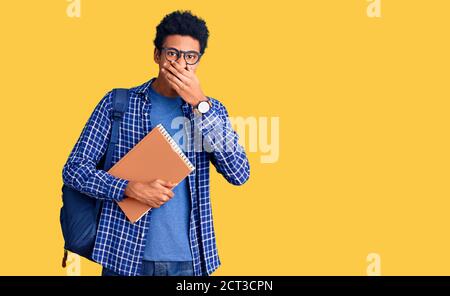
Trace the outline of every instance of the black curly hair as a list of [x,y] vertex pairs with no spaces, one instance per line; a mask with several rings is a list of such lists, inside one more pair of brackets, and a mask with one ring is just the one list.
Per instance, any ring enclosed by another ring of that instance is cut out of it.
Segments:
[[177,10],[165,16],[160,23],[156,28],[156,36],[154,40],[154,44],[157,49],[161,50],[164,40],[167,36],[172,35],[186,35],[191,37],[199,41],[200,45],[200,53],[203,54],[206,48],[209,35],[208,29],[204,20],[194,15],[189,11],[181,11]]

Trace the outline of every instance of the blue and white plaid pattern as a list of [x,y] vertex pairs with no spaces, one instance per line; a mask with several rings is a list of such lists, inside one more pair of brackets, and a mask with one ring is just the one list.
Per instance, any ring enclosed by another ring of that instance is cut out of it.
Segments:
[[[140,275],[142,270],[142,262],[147,233],[151,223],[151,211],[136,223],[131,225],[115,201],[122,201],[128,181],[113,176],[105,171],[96,169],[96,165],[106,151],[111,131],[112,92],[108,92],[98,104],[86,124],[63,169],[63,183],[91,197],[104,200],[93,255],[93,259],[105,267],[122,275]],[[244,150],[238,143],[238,136],[231,126],[226,108],[217,100],[210,98],[213,107],[208,113],[201,115],[194,113],[192,106],[184,102],[182,106],[183,113],[190,124],[185,124],[186,130],[190,136],[185,154],[196,168],[188,177],[191,195],[190,238],[195,276],[209,275],[221,265],[216,245],[209,191],[209,162],[211,161],[217,170],[230,184],[241,185],[248,180],[250,172],[249,163]],[[147,93],[153,79],[137,87],[131,88],[129,92],[130,98],[128,109],[120,126],[119,141],[112,163],[113,165],[142,139],[152,128],[150,119],[151,99]],[[194,139],[200,135],[200,141],[210,148],[206,150],[194,149]],[[226,149],[217,149],[225,145]]]

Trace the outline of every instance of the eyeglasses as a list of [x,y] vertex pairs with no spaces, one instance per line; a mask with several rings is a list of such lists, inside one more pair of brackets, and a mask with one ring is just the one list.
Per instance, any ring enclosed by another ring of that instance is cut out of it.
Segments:
[[172,61],[177,61],[181,56],[182,53],[186,62],[186,64],[191,65],[198,63],[202,54],[196,51],[182,51],[175,48],[168,48],[164,47],[160,49],[164,51],[165,51],[165,56],[167,60]]

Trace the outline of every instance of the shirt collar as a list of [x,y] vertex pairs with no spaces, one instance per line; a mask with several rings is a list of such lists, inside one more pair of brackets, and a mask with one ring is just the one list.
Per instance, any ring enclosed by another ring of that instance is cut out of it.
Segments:
[[148,100],[148,91],[151,84],[156,78],[151,78],[150,80],[144,83],[143,84],[136,87],[130,89],[131,92],[134,92],[141,95],[144,95],[145,99]]

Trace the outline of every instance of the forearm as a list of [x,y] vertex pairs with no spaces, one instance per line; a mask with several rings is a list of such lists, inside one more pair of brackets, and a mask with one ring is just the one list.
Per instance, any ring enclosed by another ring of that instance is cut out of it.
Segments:
[[105,171],[96,169],[94,164],[90,160],[75,157],[71,157],[64,166],[63,171],[63,183],[73,188],[80,192],[97,199],[103,199],[121,201],[124,197],[124,193],[128,183],[128,180],[115,177]]
[[220,173],[231,183],[235,185],[240,185],[244,183],[249,179],[250,169],[248,159],[244,149],[239,143],[239,138],[237,134],[233,129],[229,121],[227,111],[216,101],[212,101],[212,107],[210,111],[202,115],[197,120],[200,131],[204,140],[203,148],[211,153],[211,159],[217,170]]

